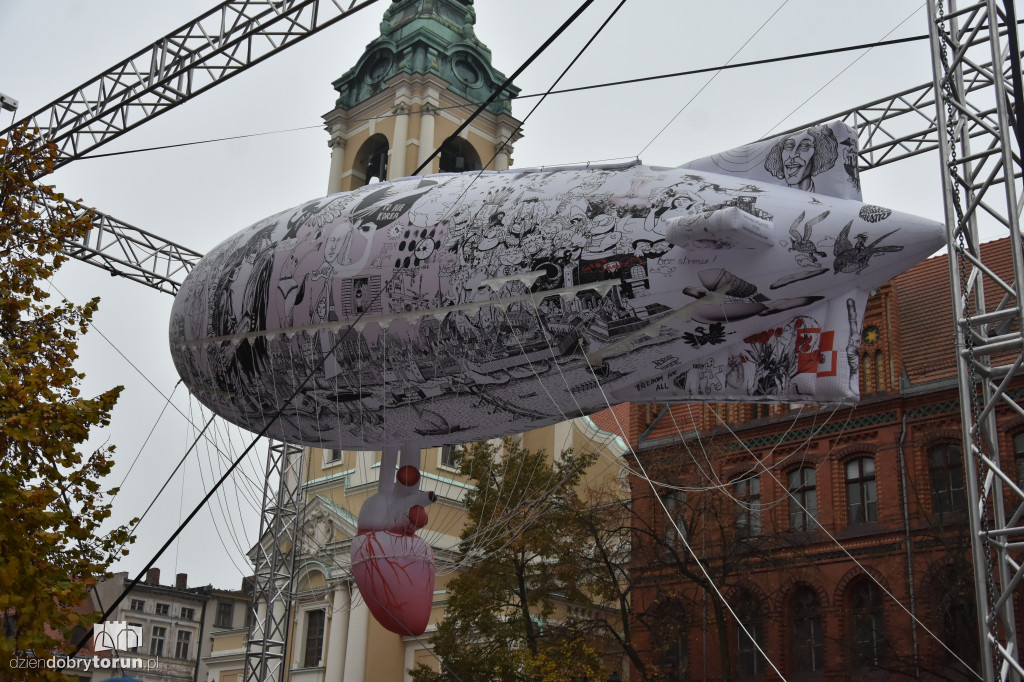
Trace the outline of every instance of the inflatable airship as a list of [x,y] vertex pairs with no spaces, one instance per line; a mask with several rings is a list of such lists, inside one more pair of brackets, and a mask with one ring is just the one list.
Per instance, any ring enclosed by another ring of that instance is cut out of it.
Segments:
[[528,430],[599,410],[617,402],[730,401],[852,402],[858,398],[858,346],[867,293],[936,251],[945,241],[941,224],[860,201],[855,132],[838,123],[764,141],[672,168],[630,164],[433,175],[400,179],[310,201],[256,223],[216,246],[191,272],[174,301],[169,339],[176,368],[193,394],[215,412],[237,425],[289,442],[315,446],[368,450],[409,443],[422,447],[477,441]]
[[351,553],[353,575],[375,618],[394,633],[420,635],[428,625],[435,571],[430,546],[415,533],[426,524],[432,493],[420,491],[419,448],[476,441],[522,432],[624,402],[723,401],[853,402],[858,396],[860,329],[869,292],[937,250],[945,238],[941,224],[861,202],[855,133],[838,122],[775,138],[672,168],[625,165],[530,169],[404,178],[318,199],[260,221],[216,246],[185,279],[172,308],[170,342],[176,369],[193,394],[216,413],[245,428],[304,446],[383,451],[379,488],[361,507]]

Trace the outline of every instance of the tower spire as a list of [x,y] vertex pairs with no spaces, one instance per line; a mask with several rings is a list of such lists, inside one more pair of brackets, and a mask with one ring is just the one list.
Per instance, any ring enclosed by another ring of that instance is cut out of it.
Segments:
[[507,169],[519,122],[512,118],[510,101],[520,90],[513,86],[488,106],[486,111],[465,133],[452,137],[462,120],[504,83],[506,76],[492,66],[491,50],[475,35],[476,12],[472,0],[394,0],[383,14],[379,36],[370,42],[354,66],[331,84],[338,93],[335,109],[324,116],[331,138],[332,156],[330,192],[353,189],[376,179],[395,179],[413,172],[440,144],[442,152],[430,171],[459,171],[480,169],[494,156],[490,169]]

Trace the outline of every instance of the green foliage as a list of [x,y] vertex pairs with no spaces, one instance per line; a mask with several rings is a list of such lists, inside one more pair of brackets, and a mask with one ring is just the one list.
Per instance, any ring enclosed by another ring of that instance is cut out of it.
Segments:
[[477,487],[467,496],[467,524],[462,535],[462,549],[471,566],[448,584],[449,598],[445,616],[431,640],[445,667],[439,674],[419,665],[412,676],[419,682],[458,680],[571,680],[588,676],[595,680],[600,670],[597,653],[574,631],[546,625],[555,614],[556,601],[575,580],[573,563],[558,560],[579,549],[582,537],[573,513],[580,503],[576,489],[586,468],[595,461],[596,455],[565,451],[553,463],[547,454],[523,449],[515,439],[507,439],[501,449],[488,442],[471,445],[459,452],[461,472]]
[[[0,499],[0,610],[0,614],[17,617],[14,637],[0,637],[0,658],[5,668],[16,652],[31,651],[40,658],[70,648],[67,642],[72,628],[91,625],[92,618],[72,611],[87,597],[87,588],[104,574],[130,536],[124,526],[101,535],[99,528],[112,511],[99,482],[112,469],[112,445],[87,454],[79,452],[94,426],[106,426],[121,388],[117,387],[91,398],[81,396],[82,374],[74,368],[79,337],[86,332],[99,303],[97,298],[80,307],[66,301],[52,302],[42,285],[68,258],[60,252],[63,241],[80,237],[89,229],[90,215],[77,215],[54,189],[34,181],[50,170],[57,153],[55,145],[41,143],[34,134],[21,129],[0,142],[0,203]],[[66,679],[55,671],[25,670],[23,680]],[[6,669],[3,679],[16,679],[21,671]]]

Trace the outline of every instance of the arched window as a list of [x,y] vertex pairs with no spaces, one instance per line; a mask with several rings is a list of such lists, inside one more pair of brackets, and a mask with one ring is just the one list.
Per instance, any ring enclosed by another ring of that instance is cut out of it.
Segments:
[[816,473],[814,467],[806,466],[790,472],[788,476],[790,530],[806,531],[813,527],[817,512],[816,483]]
[[883,655],[884,629],[881,590],[875,583],[867,579],[861,579],[854,583],[848,590],[848,620],[850,624],[852,660],[854,667],[859,669],[879,667]]
[[739,509],[735,522],[736,535],[737,539],[753,537],[761,534],[761,509],[760,482],[758,477],[754,476],[749,478],[740,478],[733,483],[733,493]]
[[963,511],[966,507],[965,485],[962,453],[960,445],[955,443],[943,443],[929,448],[928,453],[933,505],[933,512],[939,514]]
[[303,655],[303,667],[316,667],[322,664],[325,627],[325,609],[316,609],[305,612],[305,631]]
[[749,679],[757,677],[763,674],[765,665],[764,659],[758,648],[763,649],[764,643],[763,637],[764,633],[763,613],[760,600],[753,594],[747,590],[743,590],[735,601],[735,611],[738,621],[736,629],[737,633],[737,673],[740,679]]
[[869,457],[863,457],[848,461],[845,467],[848,515],[848,522],[850,525],[877,521],[877,499],[874,458]]
[[379,133],[373,135],[364,142],[357,153],[353,165],[354,175],[358,178],[362,176],[360,186],[369,184],[375,179],[381,181],[387,180],[389,143],[386,137]]
[[861,358],[860,369],[861,369],[860,384],[862,394],[869,394],[875,392],[875,387],[874,364],[869,354],[865,352]]
[[[686,531],[686,517],[685,512],[686,492],[678,490],[669,490],[661,495],[661,500],[668,515],[664,520],[663,526],[663,541],[667,557],[671,557],[673,548],[680,536],[685,537]],[[656,514],[662,513],[662,509],[656,509]]]
[[824,660],[824,643],[820,603],[818,596],[815,591],[807,587],[799,587],[790,601],[791,649],[794,673],[809,673],[822,671]]
[[880,392],[885,391],[888,387],[886,379],[887,375],[885,358],[883,353],[880,350],[875,353],[874,359],[875,365],[875,373],[877,389]]
[[479,170],[483,167],[478,153],[468,141],[458,137],[446,139],[441,148],[439,166],[439,172],[461,172]]

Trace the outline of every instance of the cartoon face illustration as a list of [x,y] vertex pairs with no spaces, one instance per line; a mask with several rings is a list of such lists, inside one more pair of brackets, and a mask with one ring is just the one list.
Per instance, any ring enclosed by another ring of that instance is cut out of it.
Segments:
[[813,176],[830,169],[834,166],[839,156],[838,143],[832,130],[826,126],[814,126],[803,131],[784,137],[774,144],[767,154],[764,166],[766,170],[777,178],[784,179],[789,186],[807,191],[814,191]]
[[341,253],[344,247],[344,237],[348,234],[348,229],[340,229],[332,232],[328,238],[325,247],[324,255],[326,263],[336,263],[338,257]]
[[803,133],[784,139],[782,150],[783,170],[786,181],[789,185],[798,185],[804,182],[809,178],[811,171],[811,161],[815,152],[814,140],[809,133]]

